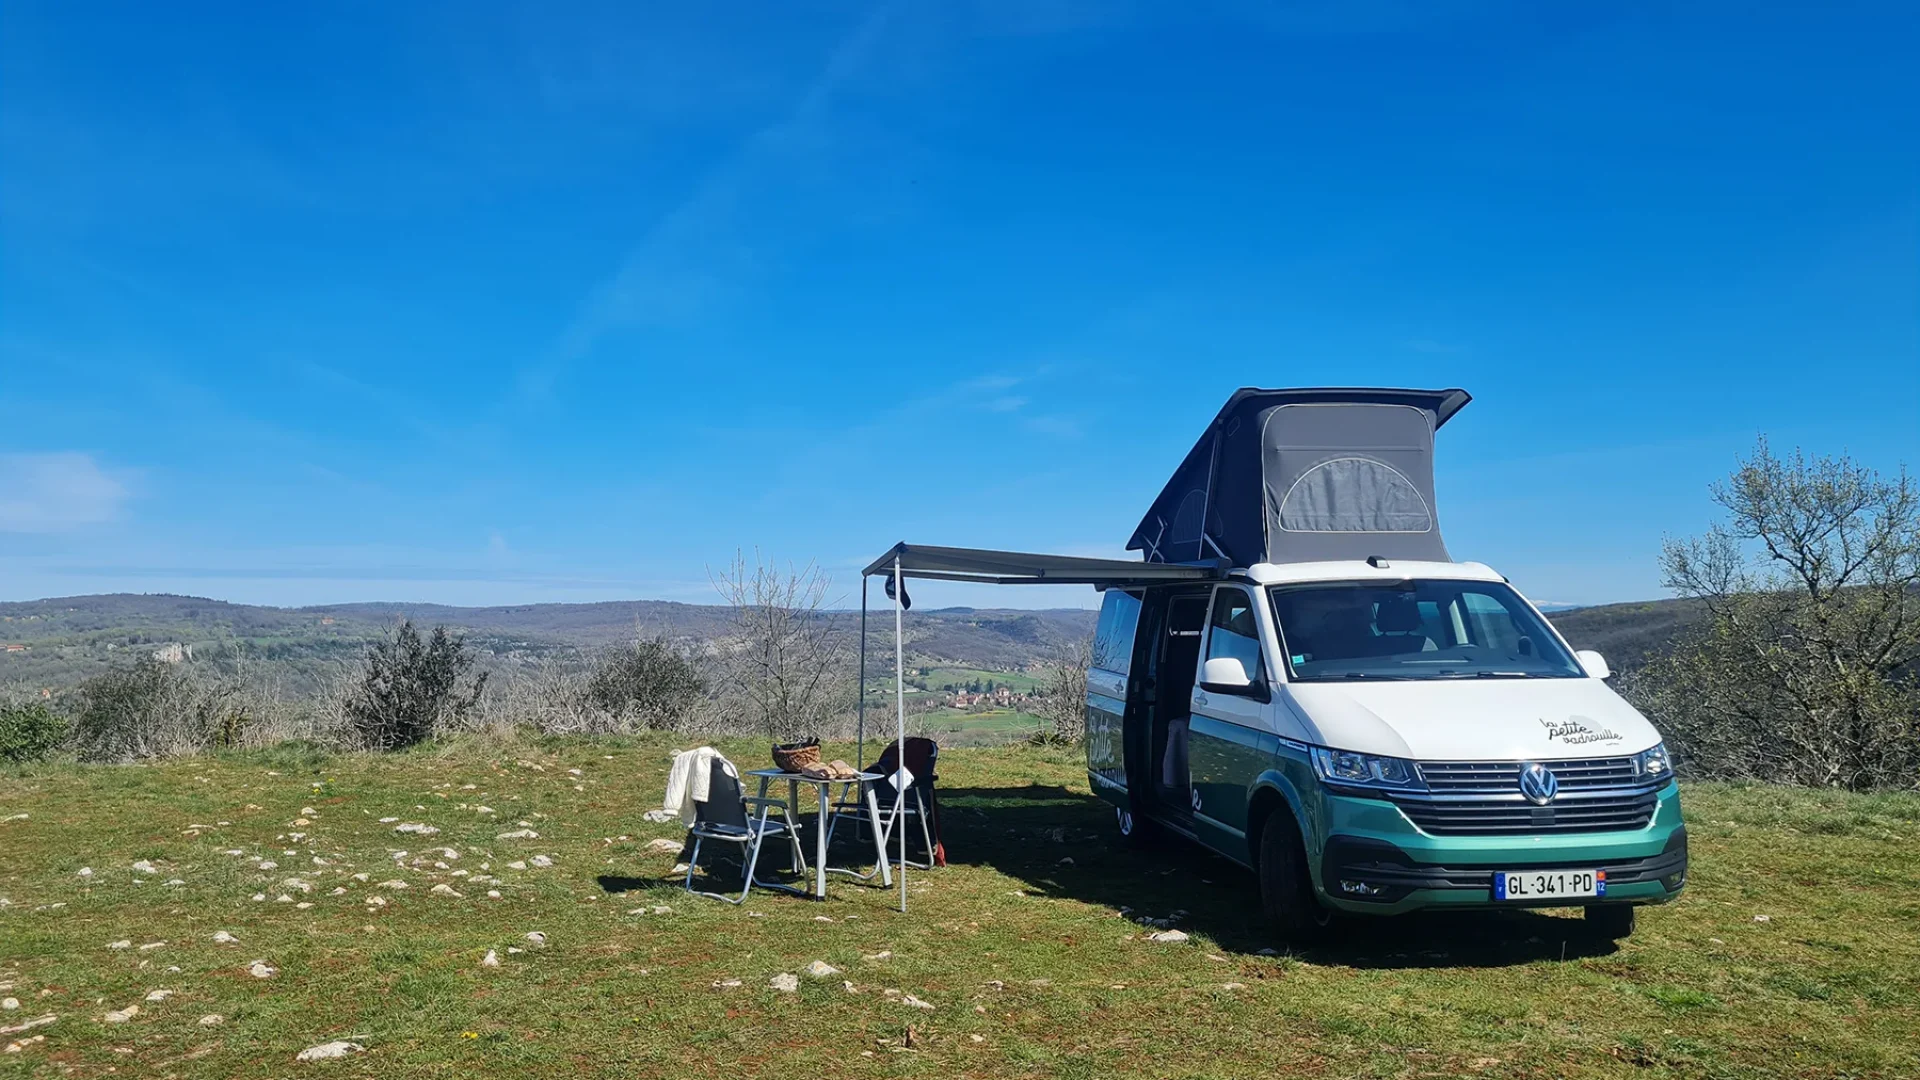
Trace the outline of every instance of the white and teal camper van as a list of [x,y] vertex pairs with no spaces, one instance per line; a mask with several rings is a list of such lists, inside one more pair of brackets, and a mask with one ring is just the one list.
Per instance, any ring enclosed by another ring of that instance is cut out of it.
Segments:
[[1153,830],[1190,839],[1257,872],[1264,907],[1286,934],[1308,939],[1339,913],[1390,915],[1428,907],[1580,906],[1593,932],[1614,939],[1631,933],[1636,906],[1670,901],[1684,886],[1688,851],[1672,769],[1657,730],[1604,683],[1609,669],[1597,653],[1576,653],[1544,617],[1493,568],[1450,558],[1438,531],[1433,484],[1433,436],[1470,398],[1461,390],[1240,390],[1225,404],[1148,512],[1128,544],[1151,566],[1209,568],[1206,575],[1107,586],[1088,681],[1088,772],[1094,792],[1112,803],[1123,835]]

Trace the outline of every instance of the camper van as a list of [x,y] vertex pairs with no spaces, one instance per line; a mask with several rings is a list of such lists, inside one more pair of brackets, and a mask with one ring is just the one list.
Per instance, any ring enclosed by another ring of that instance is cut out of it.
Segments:
[[1608,665],[1596,652],[1577,652],[1496,569],[1450,558],[1439,534],[1433,479],[1434,434],[1470,400],[1463,390],[1243,390],[1228,400],[1150,508],[1128,544],[1149,563],[1210,568],[1205,578],[1106,587],[1088,679],[1088,774],[1094,792],[1114,805],[1119,833],[1131,839],[1153,831],[1187,839],[1255,871],[1265,911],[1286,936],[1308,941],[1342,915],[1389,915],[1432,908],[1583,907],[1585,929],[1610,940],[1632,933],[1635,907],[1672,900],[1685,884],[1688,848],[1671,763],[1656,729],[1607,685]]

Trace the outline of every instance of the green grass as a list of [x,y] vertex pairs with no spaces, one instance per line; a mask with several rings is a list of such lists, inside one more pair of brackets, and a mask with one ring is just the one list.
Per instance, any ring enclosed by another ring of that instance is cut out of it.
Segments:
[[[0,777],[0,993],[21,1000],[0,1027],[52,1012],[44,1040],[0,1057],[0,1072],[122,1076],[1095,1077],[1130,1076],[1851,1077],[1920,1075],[1920,863],[1920,800],[1700,785],[1686,792],[1694,857],[1692,887],[1679,903],[1643,912],[1638,934],[1618,948],[1584,945],[1564,917],[1513,913],[1368,925],[1339,949],[1265,957],[1248,877],[1220,861],[1177,848],[1140,853],[1117,847],[1073,753],[1018,747],[948,750],[940,765],[951,867],[910,875],[910,914],[892,910],[898,894],[837,879],[827,903],[757,894],[744,909],[685,895],[663,879],[674,861],[644,844],[679,832],[639,818],[659,798],[670,740],[464,742],[389,757],[331,756],[304,748],[139,767],[53,767]],[[458,849],[452,868],[490,866],[502,898],[415,858],[428,846]],[[1189,944],[1152,944],[1121,909],[1159,917],[1181,909]],[[336,1037],[361,1041],[370,1052],[344,1061],[296,1066],[298,1050]],[[818,958],[846,973],[779,994],[767,980]],[[311,882],[310,910],[274,901],[289,875]],[[441,828],[430,840],[394,833],[388,816]],[[550,936],[545,950],[508,954],[534,929]],[[551,869],[505,869],[537,852],[554,858]],[[140,1014],[107,1026],[102,1014],[139,1002]],[[257,958],[280,969],[262,981],[242,969]],[[932,1002],[932,1012],[902,1006],[888,989]],[[539,840],[496,840],[526,820]],[[142,858],[158,865],[144,884],[129,866]],[[764,748],[737,745],[736,759],[757,764]],[[373,887],[389,877],[412,883],[403,893]],[[279,862],[271,872],[227,849]],[[465,898],[430,895],[444,881]]]

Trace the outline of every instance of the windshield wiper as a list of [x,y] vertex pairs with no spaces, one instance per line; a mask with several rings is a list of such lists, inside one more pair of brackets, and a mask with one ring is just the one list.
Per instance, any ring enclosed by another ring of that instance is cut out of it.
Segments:
[[1537,677],[1535,673],[1515,671],[1481,671],[1467,672],[1452,671],[1435,673],[1434,678],[1532,678]]

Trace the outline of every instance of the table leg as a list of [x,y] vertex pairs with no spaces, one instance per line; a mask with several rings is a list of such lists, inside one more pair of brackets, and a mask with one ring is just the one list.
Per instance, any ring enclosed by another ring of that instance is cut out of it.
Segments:
[[822,783],[817,785],[819,796],[819,817],[816,829],[816,896],[823,900],[826,895],[827,869],[827,839],[826,826],[830,801],[829,784]]
[[885,848],[885,838],[881,827],[876,795],[871,785],[862,785],[865,791],[871,830],[876,847],[877,863],[881,874],[883,886],[891,886],[890,865]]

